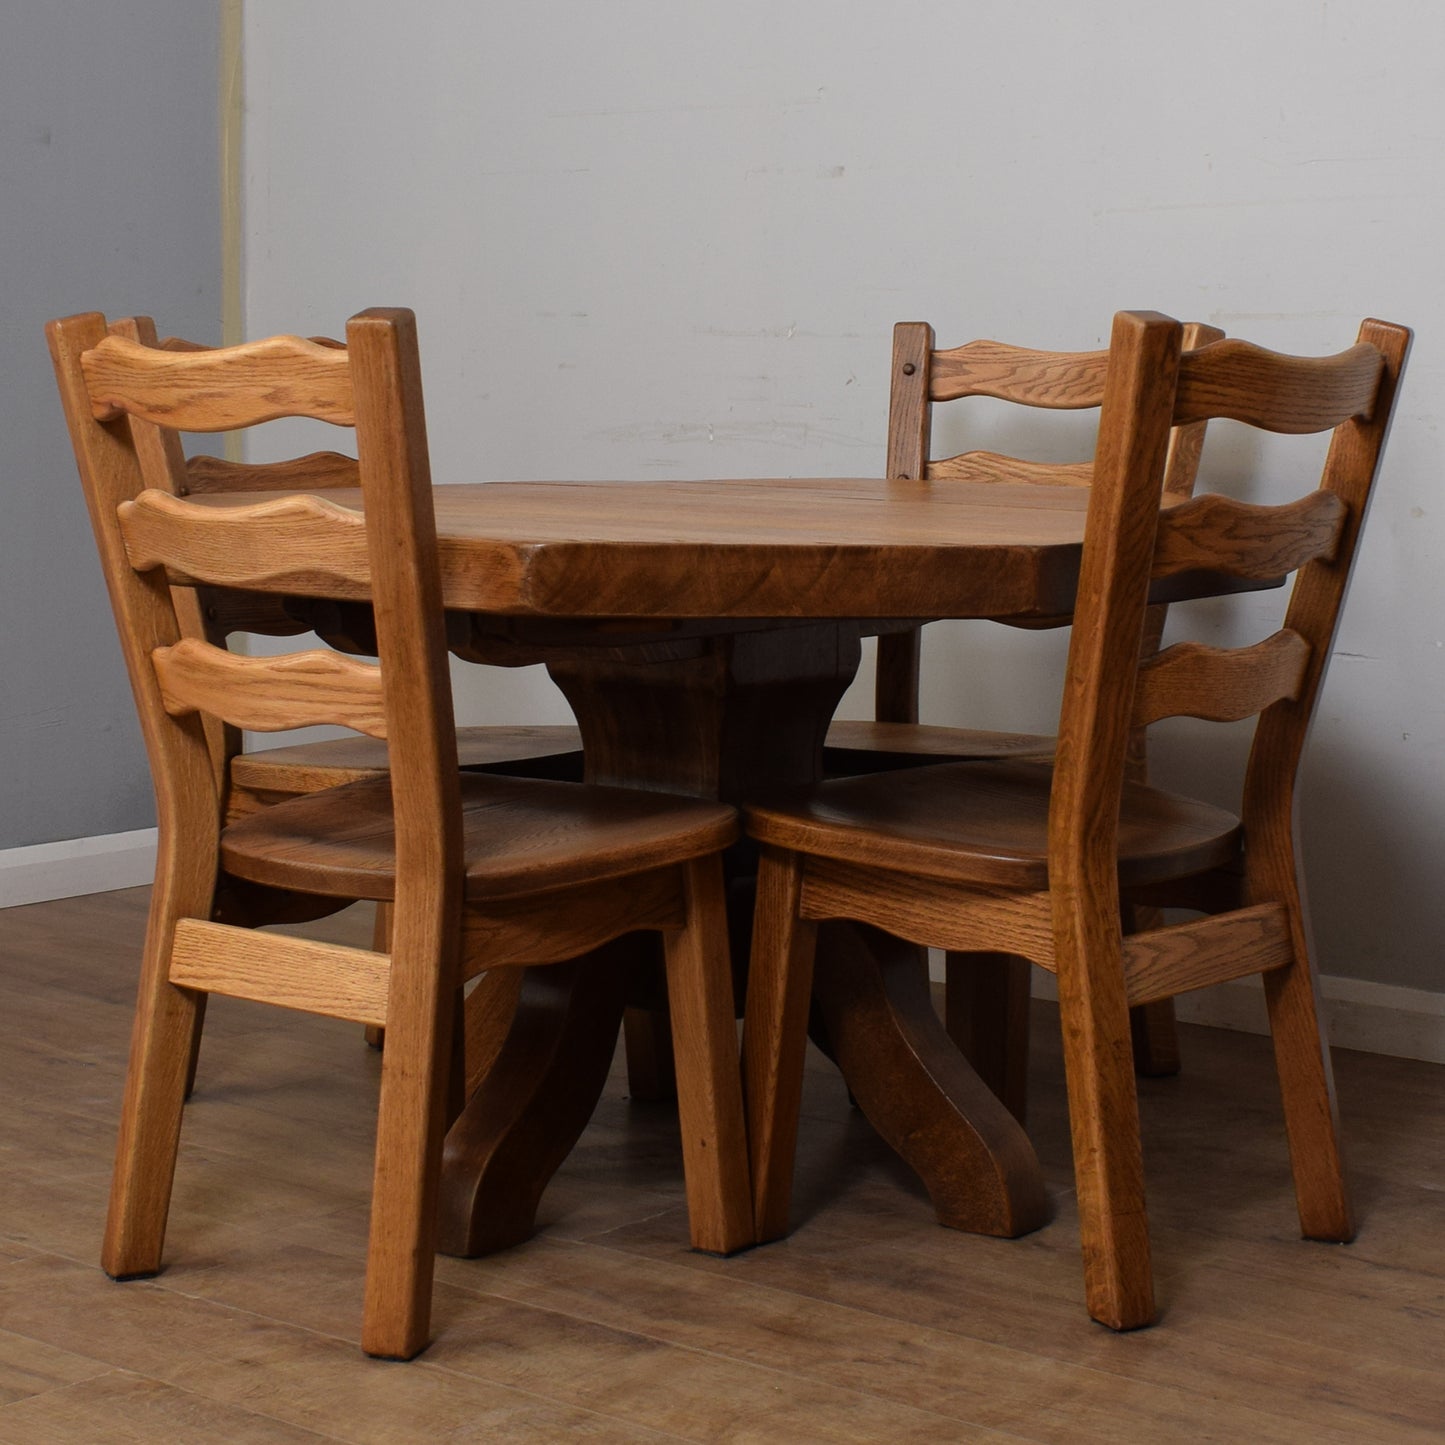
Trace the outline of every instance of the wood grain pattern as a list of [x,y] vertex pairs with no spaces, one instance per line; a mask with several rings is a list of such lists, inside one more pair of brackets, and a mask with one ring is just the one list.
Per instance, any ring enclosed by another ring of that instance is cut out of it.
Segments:
[[[387,751],[383,743],[363,737],[347,737],[316,743],[306,743],[239,754],[230,760],[230,816],[238,817],[274,800],[385,775],[388,769]],[[457,729],[458,758],[461,769],[523,770],[528,764],[540,768],[550,761],[561,772],[570,769],[580,780],[582,742],[577,728],[567,725],[489,725]]]
[[312,590],[329,596],[363,599],[369,597],[370,578],[365,525],[360,513],[319,497],[291,495],[260,503],[229,508],[205,508],[153,488],[118,509],[131,565],[141,570],[164,566],[173,582],[271,591]]
[[988,396],[1026,405],[1054,409],[1095,408],[1101,404],[1109,352],[1061,353],[1032,350],[998,342],[981,340],[933,354],[928,395],[931,401],[947,401],[969,395]]
[[201,711],[252,731],[271,732],[318,724],[343,725],[382,740],[389,731],[379,668],[329,651],[314,650],[275,657],[241,657],[191,637],[154,652],[153,662],[165,710],[174,716]]
[[688,927],[664,932],[667,987],[677,1069],[678,1107],[692,1247],[725,1256],[756,1243],[749,1170],[748,1145],[741,1082],[726,929],[726,906],[720,857],[706,856],[690,860],[682,866]]
[[1319,490],[1275,507],[1258,506],[1213,494],[1200,495],[1161,515],[1152,571],[1156,578],[1200,568],[1226,568],[1235,575],[1262,580],[1286,576],[1313,559],[1328,560],[1333,555],[1346,514],[1345,504],[1333,492]]
[[390,975],[389,957],[375,952],[185,918],[178,923],[170,958],[169,979],[176,985],[379,1026],[386,1025]]
[[1152,929],[1124,941],[1124,968],[1127,992],[1132,1003],[1140,1003],[1286,966],[1295,960],[1288,911],[1283,903],[1269,903],[1190,922]]
[[207,454],[198,454],[187,459],[185,491],[180,494],[273,490],[287,492],[323,490],[339,487],[359,487],[359,472],[356,458],[332,451],[321,451],[285,461],[261,464],[236,462]]
[[1139,670],[1132,717],[1133,725],[1141,728],[1166,717],[1187,716],[1214,721],[1237,721],[1255,715],[1277,701],[1296,698],[1309,664],[1310,650],[1304,639],[1290,629],[1281,629],[1262,641],[1245,648],[1226,649],[1193,642],[1178,642],[1144,663]]
[[1186,354],[1181,362],[1174,412],[1175,423],[1184,424],[1215,417],[1227,417],[1274,433],[1299,434],[1330,430],[1354,418],[1369,421],[1375,404],[1384,364],[1380,349],[1365,341],[1332,357],[1291,357],[1236,339],[1226,339]]
[[1028,485],[1069,486],[1088,486],[1092,480],[1093,462],[1061,463],[1032,461],[986,451],[972,451],[927,463],[926,475],[929,480],[950,480],[980,483],[1001,482]]
[[[211,432],[235,429],[286,416],[306,416],[344,426],[355,425],[355,410],[347,352],[288,335],[235,347],[182,352],[151,348],[119,336],[108,336],[81,359],[93,417],[100,422],[113,420],[124,412],[178,431]],[[257,368],[265,368],[266,381],[256,383]]]
[[882,888],[875,869],[829,856],[811,861],[803,879],[799,908],[802,916],[815,921],[848,918],[873,925],[894,936],[925,945],[962,953],[999,952],[1026,957],[1053,971],[1052,932],[1048,891],[997,890],[980,886],[961,891],[957,883],[896,870]]
[[486,907],[467,909],[463,919],[463,980],[483,970],[504,966],[550,964],[589,953],[623,934],[639,930],[673,930],[686,926],[687,914],[683,880],[676,866],[630,875],[621,887],[615,880],[572,888],[556,895],[528,896],[518,900],[489,900]]

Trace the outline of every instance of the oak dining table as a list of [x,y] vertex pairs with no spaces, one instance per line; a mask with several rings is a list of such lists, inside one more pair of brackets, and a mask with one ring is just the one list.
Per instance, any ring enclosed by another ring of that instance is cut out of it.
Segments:
[[[745,803],[772,790],[818,779],[831,715],[858,668],[863,637],[931,618],[1057,619],[1073,610],[1088,489],[1024,484],[786,477],[782,480],[485,482],[436,486],[434,499],[450,646],[462,659],[498,666],[544,664],[577,715],[588,780]],[[528,1238],[544,1188],[585,1127],[603,1088],[627,1009],[657,1004],[644,947],[631,939],[559,966],[484,974],[468,1005],[469,1095],[447,1138],[442,1196],[442,1249],[476,1255]],[[1018,1122],[984,1085],[949,1038],[933,1006],[923,950],[864,928],[825,924],[815,981],[815,1036],[837,1064],[859,1109],[923,1182],[941,1224],[988,1235],[1018,1236],[1044,1224],[1050,1210],[1037,1157]],[[731,860],[735,959],[745,961],[749,907],[746,847]],[[1159,602],[1232,590],[1222,578],[1196,574],[1172,578]],[[221,507],[257,499],[236,492],[205,499]],[[360,494],[340,490],[326,498],[359,508]]]

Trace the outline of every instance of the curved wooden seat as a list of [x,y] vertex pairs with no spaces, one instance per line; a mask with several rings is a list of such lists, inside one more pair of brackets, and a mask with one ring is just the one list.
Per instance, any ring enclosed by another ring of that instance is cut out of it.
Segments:
[[1055,744],[1054,737],[875,720],[837,720],[829,728],[825,743],[825,772],[832,775],[988,759],[1052,758]]
[[[681,797],[553,781],[470,774],[460,780],[467,901],[511,898],[616,879],[677,863],[727,846],[738,834],[737,814],[732,808]],[[395,833],[390,781],[383,776],[288,799],[229,825],[221,834],[221,861],[227,873],[266,886],[336,897],[391,901],[396,890]]]
[[[747,809],[748,832],[761,842],[801,853],[958,882],[1040,891],[1048,887],[1048,816],[1054,769],[1043,762],[983,762],[943,765],[825,782],[773,810],[766,803]],[[1125,889],[1191,875],[1230,863],[1239,853],[1240,824],[1228,810],[1141,784],[1124,784],[1118,846],[1119,883]]]
[[[231,787],[261,794],[292,796],[386,775],[387,754],[384,742],[356,735],[338,739],[242,753],[230,760]],[[463,769],[508,768],[526,764],[536,765],[538,771],[575,764],[580,778],[581,737],[577,728],[568,724],[459,727],[456,734],[459,763]]]

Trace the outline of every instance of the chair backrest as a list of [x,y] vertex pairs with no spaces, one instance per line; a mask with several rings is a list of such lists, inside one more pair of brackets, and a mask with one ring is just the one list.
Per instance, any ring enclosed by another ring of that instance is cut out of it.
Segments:
[[[50,322],[47,336],[150,758],[163,834],[186,837],[200,867],[214,865],[221,793],[205,731],[206,717],[253,730],[279,730],[325,722],[387,739],[397,828],[397,897],[461,875],[460,805],[441,593],[414,317],[405,310],[371,310],[348,321],[346,346],[285,336],[220,350],[159,346],[147,321],[107,324],[96,312]],[[286,471],[286,492],[223,506],[187,495],[207,488],[182,456],[178,433],[244,429],[286,415],[308,417],[355,429],[364,514],[313,495],[296,495],[298,473]],[[373,600],[379,666],[323,649],[266,658],[236,656],[198,635],[176,609],[189,587]]]
[[[1109,350],[1073,353],[1037,351],[983,339],[945,350],[936,349],[934,329],[926,323],[905,322],[894,327],[886,474],[889,480],[946,480],[1075,486],[1088,486],[1094,472],[1092,459],[1069,463],[1043,462],[977,450],[938,459],[932,456],[933,404],[983,395],[1027,407],[1054,410],[1097,409],[1102,405]],[[917,722],[918,714],[920,628],[880,637],[874,713],[882,721]],[[1206,423],[1202,421],[1175,428],[1170,437],[1164,489],[1167,494],[1188,497],[1195,483]],[[1183,344],[1192,349],[1224,337],[1222,330],[1202,323],[1187,324]],[[1166,608],[1152,609],[1144,643],[1151,652],[1162,634]]]
[[[1267,849],[1272,830],[1291,827],[1295,772],[1330,650],[1410,339],[1407,328],[1367,319],[1353,348],[1323,359],[1283,356],[1232,338],[1186,351],[1180,323],[1153,313],[1121,313],[1114,322],[1062,708],[1050,825],[1050,873],[1093,891],[1106,908],[1115,891],[1115,836],[1130,732],[1165,717],[1183,715],[1229,722],[1259,715],[1247,775],[1242,821],[1252,849]],[[1207,494],[1160,511],[1170,430],[1224,416],[1272,433],[1333,432],[1319,488],[1283,506],[1258,505]],[[1140,646],[1150,586],[1200,570],[1258,583],[1297,574],[1281,630],[1249,648],[1221,648],[1184,641],[1141,660]]]

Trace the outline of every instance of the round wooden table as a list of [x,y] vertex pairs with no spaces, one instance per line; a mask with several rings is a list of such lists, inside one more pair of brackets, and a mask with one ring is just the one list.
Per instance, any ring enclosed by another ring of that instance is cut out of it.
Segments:
[[[1072,611],[1088,490],[1069,487],[855,479],[759,480],[697,482],[505,482],[437,487],[435,494],[444,593],[456,652],[475,661],[506,665],[544,662],[576,712],[590,780],[743,802],[774,787],[817,780],[828,723],[860,660],[860,639],[891,620],[948,617],[1054,618]],[[1016,1236],[1045,1223],[1049,1209],[1037,1158],[1017,1121],[983,1085],[948,1037],[932,1005],[923,951],[861,927],[825,925],[814,992],[826,1044],[864,1115],[922,1179],[942,1224],[991,1235]],[[474,1255],[528,1238],[542,1191],[590,1119],[615,1051],[619,1024],[637,985],[638,944],[622,939],[586,958],[509,977],[486,975],[469,1009],[490,1064],[448,1135],[442,1195],[442,1248]],[[1231,590],[1223,579],[1196,574],[1172,580],[1158,602]],[[359,506],[359,493],[328,492],[330,501]]]

